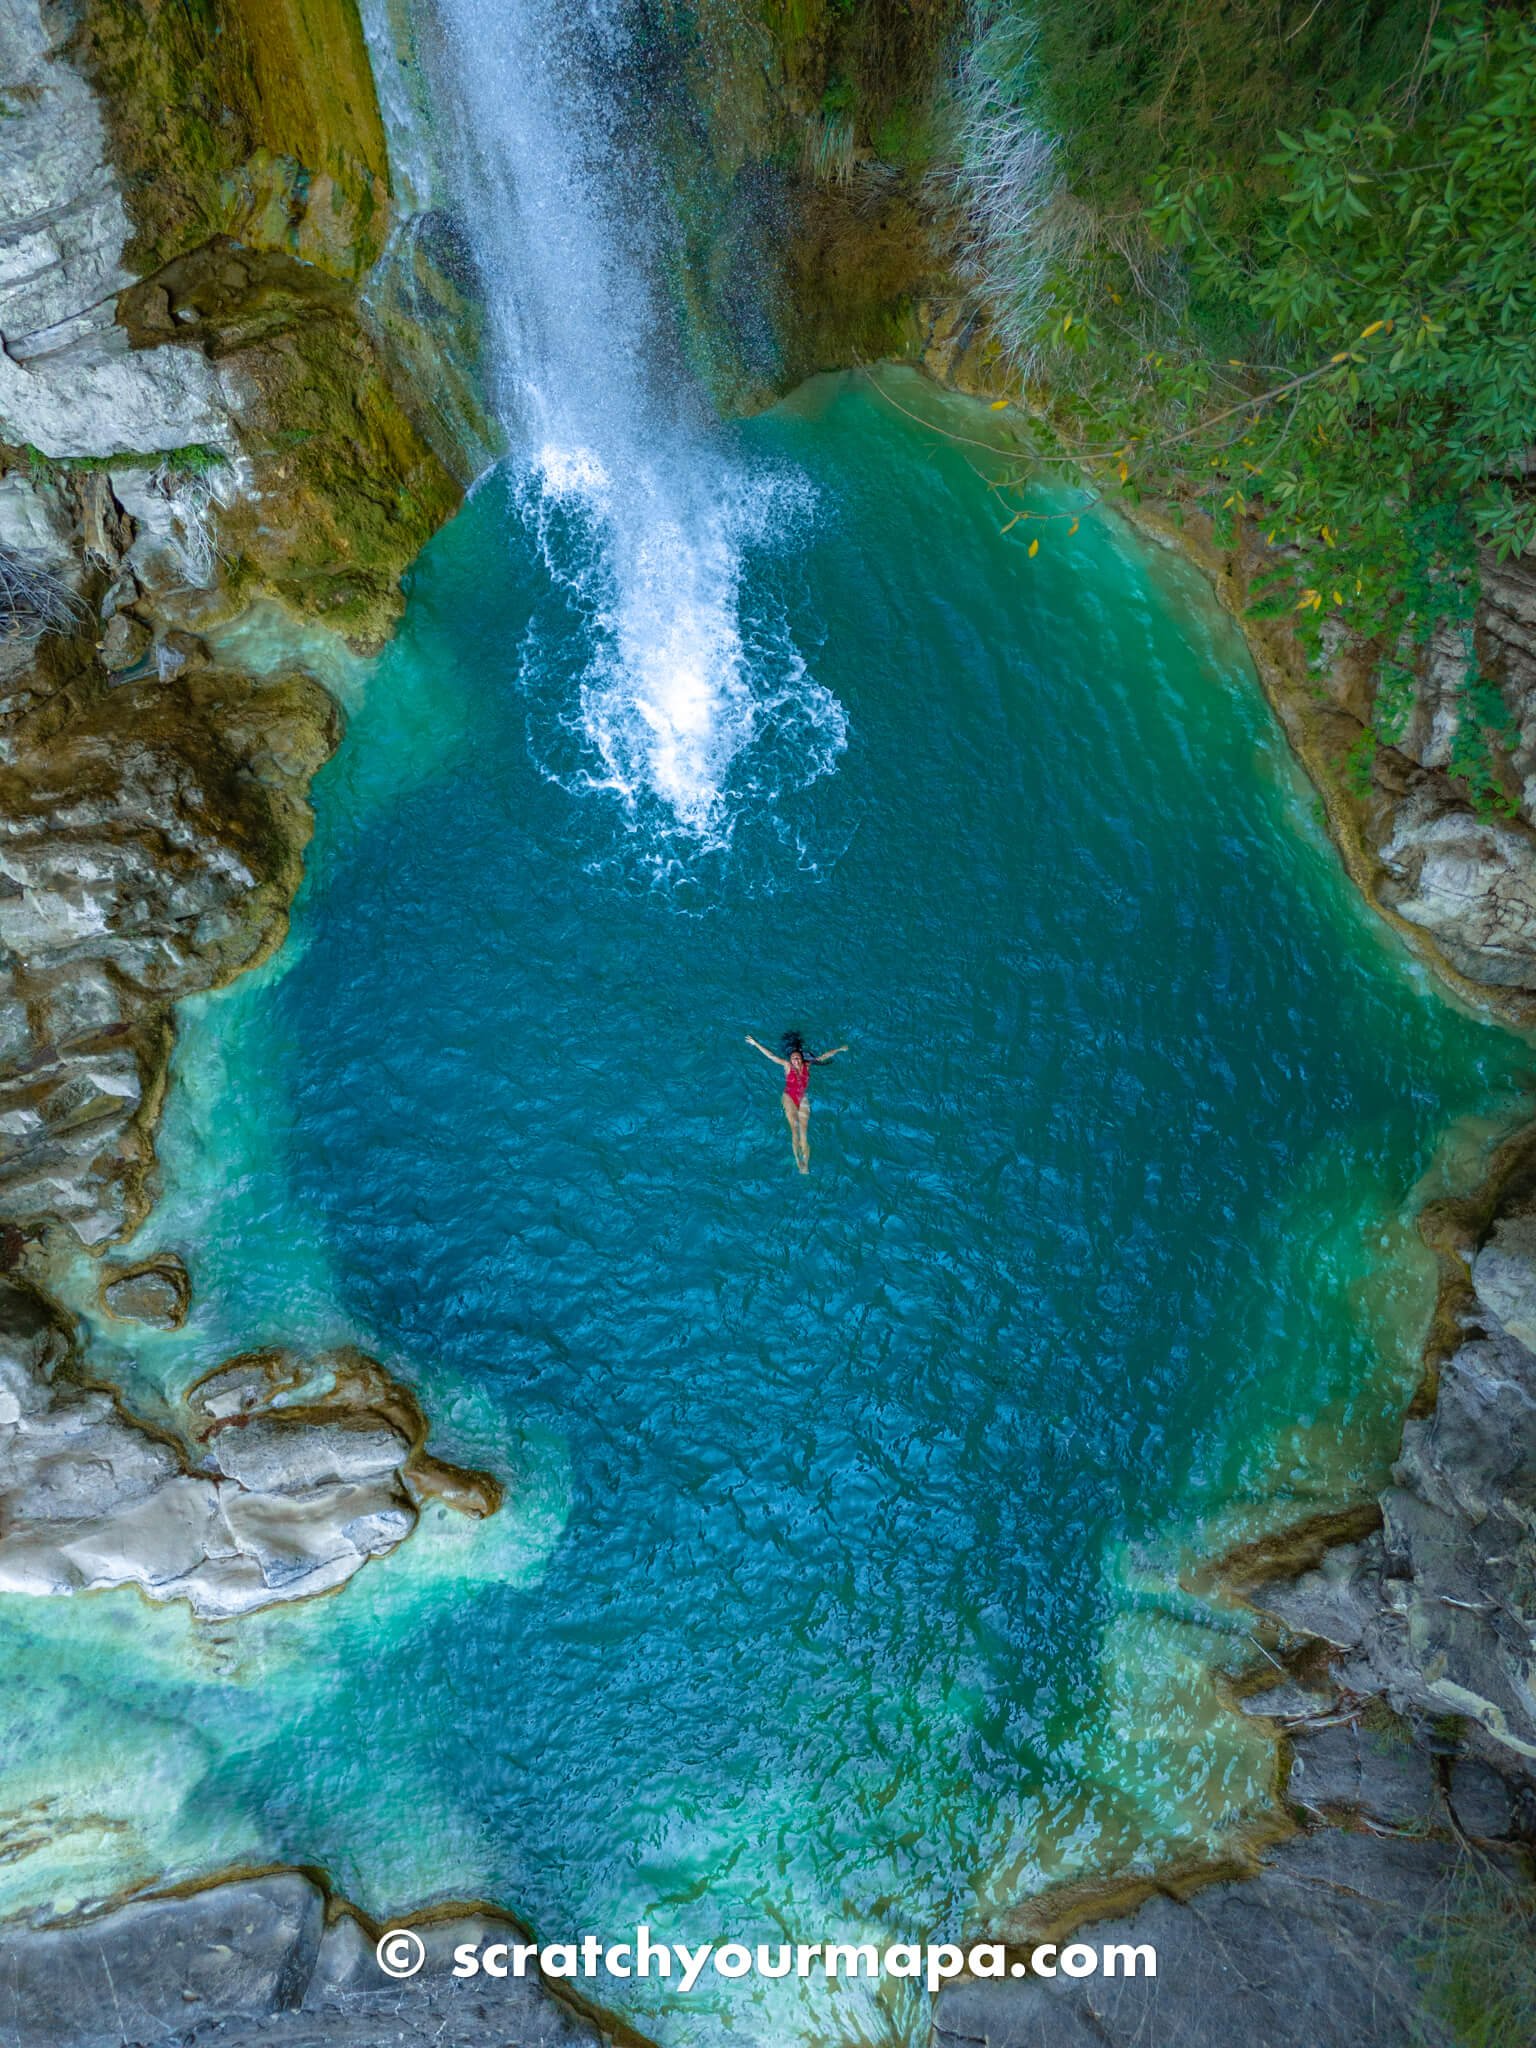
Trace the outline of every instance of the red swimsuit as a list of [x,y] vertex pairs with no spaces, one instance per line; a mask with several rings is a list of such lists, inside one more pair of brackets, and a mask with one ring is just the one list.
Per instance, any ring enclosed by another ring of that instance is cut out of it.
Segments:
[[797,1108],[803,1101],[808,1088],[809,1076],[808,1065],[797,1070],[791,1066],[786,1069],[784,1092]]

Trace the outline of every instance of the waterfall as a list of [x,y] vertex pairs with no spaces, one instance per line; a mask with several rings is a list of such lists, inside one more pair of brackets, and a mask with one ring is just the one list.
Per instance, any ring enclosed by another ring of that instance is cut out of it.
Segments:
[[[728,449],[689,361],[665,278],[678,236],[647,121],[659,108],[646,74],[651,53],[624,0],[436,0],[447,178],[473,243],[486,299],[490,395],[511,449],[513,514],[534,534],[551,575],[583,620],[582,672],[565,722],[579,724],[588,782],[617,792],[632,812],[709,841],[728,835],[742,760],[766,732],[798,731],[803,777],[827,765],[844,742],[840,707],[811,681],[782,623],[754,613],[742,585],[747,551],[767,545],[807,495],[784,476],[750,469]],[[547,658],[536,635],[524,653],[524,679]]]

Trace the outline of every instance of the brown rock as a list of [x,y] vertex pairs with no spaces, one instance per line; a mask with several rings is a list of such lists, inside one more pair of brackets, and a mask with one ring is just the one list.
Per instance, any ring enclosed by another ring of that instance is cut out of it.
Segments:
[[152,636],[148,626],[128,612],[117,612],[109,622],[98,645],[103,665],[112,673],[120,673],[137,665],[147,654],[152,643]]
[[164,1253],[137,1265],[108,1267],[103,1274],[99,1292],[103,1306],[117,1319],[142,1322],[158,1329],[178,1329],[186,1319],[191,1299],[191,1283],[182,1260],[175,1253]]

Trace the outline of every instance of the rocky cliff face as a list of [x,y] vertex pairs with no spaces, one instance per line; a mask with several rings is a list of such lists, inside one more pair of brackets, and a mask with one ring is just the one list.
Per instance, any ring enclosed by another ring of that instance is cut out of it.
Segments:
[[259,579],[362,640],[377,639],[398,608],[398,575],[455,505],[458,488],[412,425],[362,321],[357,287],[388,231],[389,201],[383,137],[353,0],[303,6],[208,0],[193,8],[96,0],[82,10],[45,0],[6,0],[0,11],[0,370],[0,441],[35,464],[115,463],[151,477],[195,472],[224,588]]
[[[427,1459],[424,1421],[406,1393],[363,1358],[235,1360],[154,1431],[93,1384],[72,1323],[41,1289],[69,1243],[98,1252],[137,1230],[153,1207],[155,1134],[179,1000],[225,983],[281,943],[310,830],[309,781],[340,737],[337,707],[309,674],[253,675],[213,652],[218,630],[257,589],[372,641],[399,608],[398,576],[457,500],[457,487],[410,422],[362,316],[358,289],[389,228],[388,164],[364,46],[352,0],[201,0],[195,5],[0,0],[0,918],[0,1273],[0,1427],[0,1585],[38,1595],[126,1584],[216,1617],[332,1589],[410,1533],[424,1491],[472,1514],[496,1507],[495,1483]],[[186,1315],[193,1282],[168,1252],[106,1276],[107,1309],[173,1327]]]
[[[1454,986],[1526,1027],[1536,1014],[1536,556],[1500,562],[1488,555],[1480,565],[1480,594],[1471,637],[1479,671],[1495,686],[1509,719],[1508,740],[1489,752],[1493,780],[1478,802],[1453,767],[1458,736],[1474,717],[1463,686],[1467,657],[1460,632],[1442,628],[1416,656],[1412,710],[1396,743],[1365,748],[1363,775],[1361,744],[1372,722],[1378,647],[1338,642],[1318,661],[1308,660],[1286,622],[1245,617],[1245,627],[1294,743],[1324,795],[1340,845],[1363,891]],[[1209,562],[1231,606],[1244,617],[1254,579],[1270,559],[1256,527],[1246,530],[1237,548],[1218,556],[1196,520],[1184,539]]]

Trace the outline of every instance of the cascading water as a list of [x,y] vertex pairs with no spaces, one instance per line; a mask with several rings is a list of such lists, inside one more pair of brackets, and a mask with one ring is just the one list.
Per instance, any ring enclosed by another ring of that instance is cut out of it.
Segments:
[[[746,468],[723,444],[671,316],[664,269],[671,231],[667,204],[629,105],[646,99],[646,47],[622,0],[437,0],[441,37],[439,97],[450,115],[449,172],[477,257],[487,304],[490,392],[511,448],[513,514],[527,524],[563,602],[554,618],[531,621],[519,675],[533,692],[553,674],[581,676],[574,704],[563,681],[547,766],[571,780],[613,789],[635,816],[713,844],[730,835],[734,799],[764,780],[741,770],[750,749],[769,742],[785,774],[800,782],[824,769],[844,744],[841,708],[812,682],[782,623],[748,591],[748,560],[804,511],[808,494],[793,476]],[[573,663],[571,630],[584,642]]]

